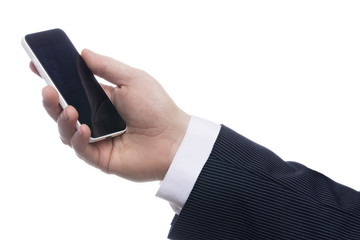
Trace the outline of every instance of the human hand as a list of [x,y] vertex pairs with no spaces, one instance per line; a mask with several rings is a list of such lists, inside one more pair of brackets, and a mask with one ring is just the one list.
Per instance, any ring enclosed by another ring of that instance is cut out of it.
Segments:
[[[83,50],[81,55],[92,72],[96,75],[114,84],[117,87],[102,85],[105,91],[122,117],[127,122],[127,130],[123,135],[94,143],[89,143],[91,133],[89,127],[83,124],[75,131],[78,114],[74,107],[68,106],[63,110],[60,105],[57,91],[52,87],[48,86],[43,89],[44,106],[49,115],[57,122],[60,135],[63,142],[73,148],[78,156],[90,164],[108,173],[112,173],[133,181],[139,181],[162,180],[164,177],[185,134],[190,117],[176,105],[157,81],[144,71],[133,68],[111,58],[100,55],[88,50]],[[31,70],[38,74],[34,65],[30,64]]]

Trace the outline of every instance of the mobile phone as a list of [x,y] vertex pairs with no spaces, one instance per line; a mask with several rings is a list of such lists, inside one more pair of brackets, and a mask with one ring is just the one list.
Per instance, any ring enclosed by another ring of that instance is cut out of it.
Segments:
[[60,104],[64,108],[71,104],[78,112],[79,116],[77,123],[77,129],[81,124],[85,124],[90,128],[91,132],[90,142],[100,141],[106,138],[120,135],[126,131],[126,123],[119,114],[115,107],[110,100],[68,37],[60,28],[26,35],[22,40],[22,45],[41,76],[48,84],[52,86],[58,91]]

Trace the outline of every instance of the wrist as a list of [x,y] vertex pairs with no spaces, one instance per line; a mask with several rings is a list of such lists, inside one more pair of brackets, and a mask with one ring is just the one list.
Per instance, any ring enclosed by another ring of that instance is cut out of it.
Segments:
[[180,145],[177,150],[170,166],[164,178],[156,195],[161,198],[169,201],[171,205],[177,214],[180,212],[188,197],[202,169],[210,155],[221,128],[221,125],[193,116],[192,116],[187,126],[185,135],[182,140]]
[[173,123],[174,123],[170,130],[172,133],[170,139],[171,142],[168,156],[163,165],[162,172],[161,170],[161,174],[159,177],[160,180],[163,180],[181,144],[183,140],[187,130],[190,120],[191,116],[187,114],[183,111],[179,109],[178,113],[173,116]]

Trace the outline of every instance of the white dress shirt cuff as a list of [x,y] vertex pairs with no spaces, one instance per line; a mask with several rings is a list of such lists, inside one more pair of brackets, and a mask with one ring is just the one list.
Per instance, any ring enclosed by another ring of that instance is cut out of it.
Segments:
[[156,195],[157,196],[168,201],[178,215],[188,198],[203,167],[209,157],[220,130],[220,125],[198,117],[192,116],[189,123],[185,136],[164,178]]

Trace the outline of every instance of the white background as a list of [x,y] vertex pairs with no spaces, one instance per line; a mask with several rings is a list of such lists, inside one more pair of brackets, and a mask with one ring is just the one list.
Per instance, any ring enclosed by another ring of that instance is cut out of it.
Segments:
[[0,92],[1,116],[0,121],[1,147],[0,164],[0,239],[166,239],[173,213],[168,203],[155,197],[159,182],[133,183],[104,173],[87,165],[77,158],[70,148],[63,146],[58,136],[56,124],[48,117],[42,107],[41,90],[45,82],[32,74],[28,68],[29,59],[19,42],[25,34],[57,27],[66,31],[79,51],[86,47],[147,71],[161,83],[181,108],[187,112],[228,126],[251,139],[269,148],[288,161],[297,161],[355,189],[360,190],[360,107],[360,3],[356,1],[180,1],[75,1],[6,1],[0,5],[0,55],[1,83]]

